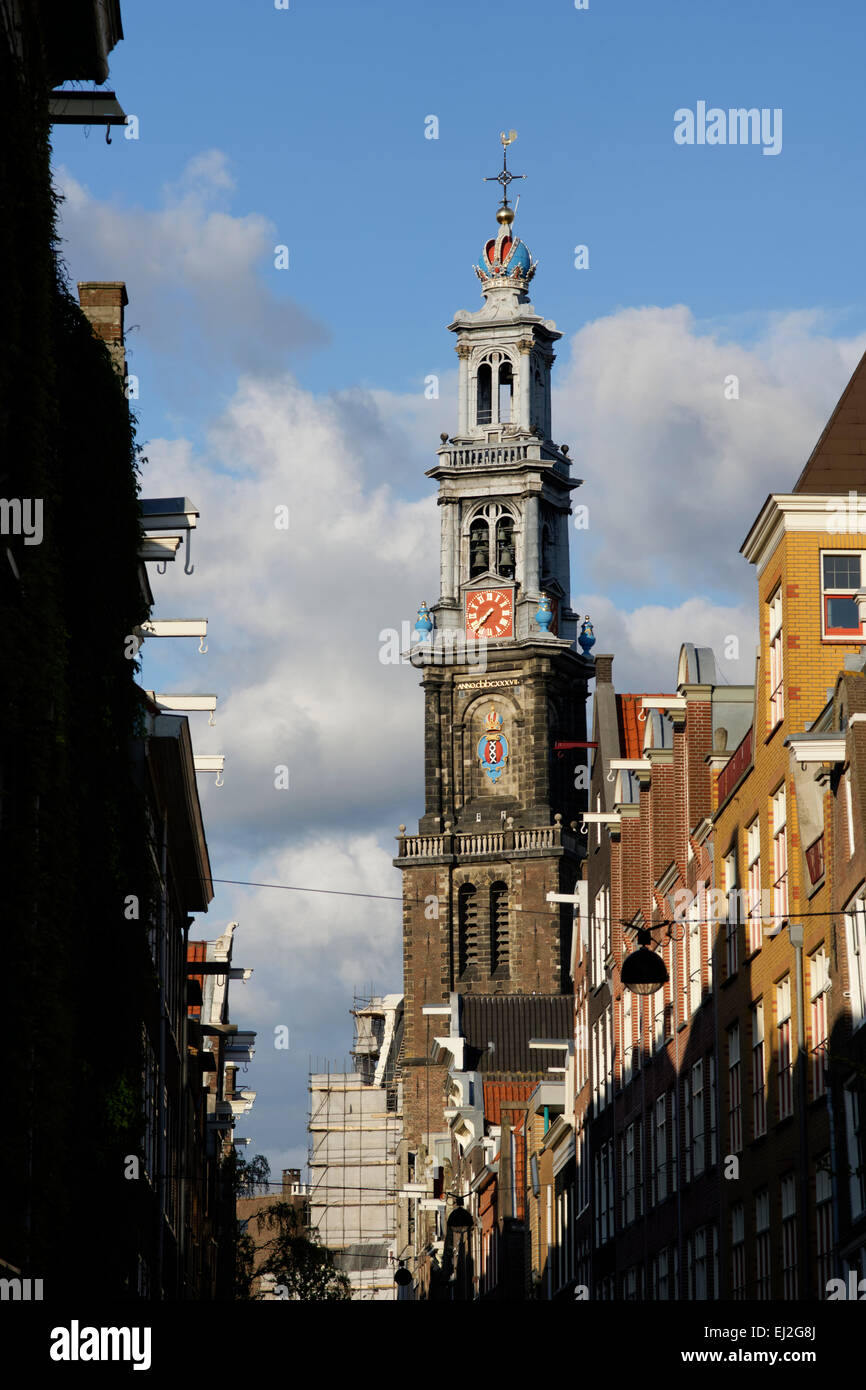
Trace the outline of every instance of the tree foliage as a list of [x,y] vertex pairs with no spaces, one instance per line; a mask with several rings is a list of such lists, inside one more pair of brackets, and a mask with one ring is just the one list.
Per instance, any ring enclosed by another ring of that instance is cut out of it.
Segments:
[[275,1232],[264,1247],[268,1254],[258,1273],[273,1274],[277,1287],[287,1290],[284,1297],[296,1301],[343,1301],[349,1299],[351,1286],[347,1276],[336,1268],[333,1252],[320,1244],[315,1234],[307,1231],[302,1214],[296,1205],[285,1201],[276,1201],[257,1215],[259,1231],[266,1229]]

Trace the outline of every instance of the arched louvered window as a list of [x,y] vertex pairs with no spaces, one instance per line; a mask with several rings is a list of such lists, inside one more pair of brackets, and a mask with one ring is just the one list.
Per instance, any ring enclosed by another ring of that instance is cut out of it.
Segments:
[[498,418],[500,424],[510,423],[512,419],[512,411],[513,389],[514,383],[512,366],[510,361],[506,360],[500,364],[498,376]]
[[476,421],[477,425],[486,425],[492,422],[492,368],[490,363],[485,362],[480,365],[477,376],[477,390]]
[[469,969],[477,966],[478,962],[477,894],[475,886],[471,884],[462,884],[458,891],[458,973],[464,976]]
[[472,523],[469,536],[470,558],[470,578],[474,578],[488,571],[490,567],[490,529],[487,519],[483,517],[478,517]]
[[514,523],[512,517],[507,514],[500,517],[496,524],[496,572],[504,578],[513,578],[515,573]]
[[510,947],[508,889],[505,883],[497,882],[490,887],[491,971],[507,970],[509,965]]

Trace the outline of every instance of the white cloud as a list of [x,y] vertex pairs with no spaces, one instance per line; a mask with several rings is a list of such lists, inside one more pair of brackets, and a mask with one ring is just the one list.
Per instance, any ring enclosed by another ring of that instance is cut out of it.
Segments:
[[[574,499],[590,508],[590,528],[584,533],[584,572],[572,577],[610,588],[643,589],[648,595],[752,593],[753,575],[737,552],[765,497],[772,491],[790,491],[866,344],[866,336],[840,341],[824,335],[819,314],[773,315],[762,336],[748,348],[697,328],[687,307],[626,309],[587,325],[571,339],[571,354],[558,381],[554,403],[556,438],[571,442],[577,474],[585,483]],[[725,381],[730,375],[738,378],[739,399],[725,399]]]
[[688,598],[678,605],[649,604],[624,612],[605,594],[593,594],[580,599],[592,618],[597,640],[594,651],[615,654],[614,683],[619,691],[638,690],[674,690],[680,647],[687,642],[714,650],[720,683],[751,684],[754,679],[757,626],[755,609],[748,605],[719,605],[701,597]]
[[[177,563],[164,578],[154,577],[158,616],[209,616],[208,656],[170,651],[171,669],[221,695],[216,728],[196,727],[198,751],[226,752],[230,797],[206,787],[210,830],[277,844],[288,835],[306,837],[324,826],[378,824],[390,810],[395,824],[411,812],[420,765],[421,700],[412,668],[383,663],[380,632],[413,623],[422,597],[432,601],[438,565],[438,518],[434,497],[407,503],[387,484],[364,488],[356,461],[357,415],[349,432],[340,401],[319,401],[288,378],[244,379],[225,413],[211,428],[207,456],[198,457],[175,443],[152,442],[143,487],[146,496],[189,494],[202,513],[193,544],[194,575],[187,577]],[[395,474],[402,441],[377,414],[374,432]],[[289,766],[290,790],[274,789],[275,768]],[[145,682],[156,689],[157,675],[148,674],[155,643],[145,645]],[[289,530],[275,528],[275,507],[289,506]]]
[[[185,400],[193,387],[202,388],[215,368],[227,364],[237,369],[274,370],[294,351],[314,349],[329,340],[327,330],[284,294],[288,275],[274,268],[274,248],[281,240],[272,221],[258,213],[234,214],[228,210],[236,183],[224,153],[211,149],[190,160],[177,180],[164,184],[162,208],[123,207],[99,201],[62,166],[54,179],[61,195],[60,226],[63,254],[74,279],[125,280],[130,302],[130,322],[143,324],[166,397]],[[134,354],[138,339],[132,332],[127,345]]]

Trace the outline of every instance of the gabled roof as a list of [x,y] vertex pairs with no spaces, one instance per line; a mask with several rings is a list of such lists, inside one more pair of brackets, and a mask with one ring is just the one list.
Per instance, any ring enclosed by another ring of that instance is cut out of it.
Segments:
[[857,366],[793,489],[794,493],[834,494],[863,489],[866,482],[866,353]]
[[486,1124],[495,1126],[501,1124],[501,1106],[503,1102],[516,1102],[527,1101],[537,1085],[535,1078],[522,1081],[487,1081],[483,1082],[484,1116]]
[[461,995],[461,1030],[466,1042],[464,1061],[465,1070],[475,1070],[489,1074],[540,1078],[546,1075],[548,1066],[562,1066],[564,1053],[559,1049],[538,1050],[529,1048],[530,1039],[570,1039],[574,1030],[574,1000],[572,995]]
[[640,693],[617,694],[616,698],[621,754],[624,759],[638,759],[642,758],[645,730],[645,721],[637,719],[642,708],[641,703],[644,698],[670,698],[661,692],[645,692]]

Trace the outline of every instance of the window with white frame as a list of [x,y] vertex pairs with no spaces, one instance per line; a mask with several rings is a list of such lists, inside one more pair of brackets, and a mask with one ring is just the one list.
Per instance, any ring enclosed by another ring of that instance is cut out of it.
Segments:
[[[655,1052],[660,1050],[664,1044],[665,1034],[665,999],[667,987],[663,986],[652,995],[653,1005],[653,1044]],[[661,959],[665,962],[665,952],[667,948],[663,945],[660,949]]]
[[786,822],[786,791],[784,782],[773,795],[771,799],[771,817],[773,841],[774,917],[777,926],[788,917],[788,868]]
[[640,1184],[640,1158],[639,1137],[636,1124],[632,1124],[627,1127],[623,1140],[623,1224],[628,1225],[641,1215]]
[[558,1287],[562,1287],[571,1277],[571,1260],[573,1245],[571,1237],[571,1211],[570,1188],[566,1185],[562,1185],[556,1196],[558,1210],[557,1217],[558,1279]]
[[635,1301],[640,1298],[641,1282],[641,1268],[638,1266],[632,1266],[625,1273],[623,1279],[623,1297],[624,1301]]
[[798,1252],[796,1206],[796,1179],[794,1174],[787,1174],[781,1180],[782,1242],[782,1266],[783,1298],[788,1299],[798,1299]]
[[710,1143],[709,1148],[709,1165],[714,1165],[717,1159],[717,1124],[716,1101],[716,1062],[715,1057],[711,1052],[707,1057],[709,1124]]
[[815,1190],[816,1236],[817,1290],[820,1298],[826,1295],[828,1282],[833,1276],[833,1235],[831,1157],[828,1152],[819,1158],[816,1167]]
[[785,1118],[793,1113],[793,1055],[791,1029],[791,977],[787,976],[776,986],[777,1031],[779,1120]]
[[695,895],[689,906],[688,914],[688,1000],[690,1013],[694,1013],[700,1007],[702,992],[701,927],[700,913],[701,907],[699,895]]
[[763,1002],[759,1001],[751,1007],[752,1049],[752,1107],[753,1139],[766,1133],[766,1079],[764,1049],[764,1015]]
[[762,1301],[771,1299],[771,1264],[769,1191],[765,1188],[755,1194],[755,1222],[756,1244],[755,1254],[756,1276],[756,1300]]
[[702,929],[705,937],[706,957],[706,972],[707,990],[712,993],[714,986],[715,973],[714,950],[717,928],[717,921],[715,907],[715,895],[707,885],[703,885],[699,890],[698,895],[702,904],[701,916],[702,920]]
[[606,942],[607,926],[606,922],[608,907],[608,890],[605,886],[596,894],[592,914],[592,970],[591,975],[593,988],[598,988],[604,981],[605,975]]
[[726,898],[725,938],[726,950],[726,975],[728,979],[738,971],[738,926],[737,859],[735,848],[724,858],[724,886]]
[[855,1078],[846,1083],[844,1089],[845,1114],[851,1217],[852,1222],[858,1220],[866,1210],[866,1147],[863,1120],[863,1105],[857,1079]]
[[847,1254],[844,1259],[842,1272],[846,1285],[850,1288],[850,1280],[852,1273],[858,1281],[866,1277],[866,1244],[865,1244]]
[[602,919],[603,931],[603,964],[611,954],[612,948],[612,927],[610,915],[610,894],[609,887],[606,886],[604,890],[604,910]]
[[683,1158],[683,1179],[685,1183],[690,1182],[692,1174],[692,1123],[691,1092],[689,1079],[684,1077],[682,1094],[683,1098],[683,1129],[684,1135]]
[[553,1219],[553,1185],[549,1183],[544,1186],[546,1190],[545,1211],[545,1239],[547,1247],[547,1296],[549,1302],[553,1292],[553,1274],[555,1262],[555,1241]]
[[667,1098],[663,1094],[655,1101],[655,1116],[653,1154],[653,1162],[654,1166],[653,1181],[654,1198],[657,1203],[663,1201],[667,1195]]
[[603,1019],[605,1040],[605,1104],[609,1103],[613,1097],[614,1048],[613,1007],[610,1003],[605,1010]]
[[851,779],[851,772],[850,767],[845,769],[844,778],[845,804],[848,854],[849,859],[854,855],[855,849],[854,818]]
[[596,1301],[613,1301],[615,1298],[615,1277],[611,1274],[596,1281]]
[[827,992],[829,988],[829,960],[823,945],[809,957],[809,969],[811,1012],[812,1095],[814,1100],[826,1094],[828,1073],[827,1054],[828,1031],[827,1012]]
[[582,1213],[589,1204],[590,1196],[590,1175],[589,1152],[586,1130],[582,1128],[577,1131],[575,1139],[575,1197],[577,1213]]
[[657,1301],[669,1301],[673,1296],[671,1289],[670,1275],[671,1263],[667,1246],[657,1254],[653,1261],[653,1298]]
[[781,721],[784,714],[783,674],[783,631],[782,592],[780,584],[767,605],[768,613],[769,693],[769,727],[773,730]]
[[612,1006],[608,1005],[592,1028],[593,1042],[593,1095],[596,1115],[605,1108],[613,1097],[613,1045]]
[[866,1021],[866,900],[859,898],[850,905],[845,914],[845,931],[849,988],[849,1003],[852,1026],[855,1030]]
[[746,1263],[745,1240],[745,1212],[743,1203],[738,1203],[731,1208],[731,1299],[742,1301],[746,1300]]
[[759,949],[762,943],[761,879],[760,842],[760,820],[757,816],[747,829],[748,891],[748,913],[746,923],[746,955]]
[[603,1244],[612,1236],[614,1227],[614,1154],[612,1141],[609,1141],[601,1145],[595,1159],[595,1240],[596,1246]]
[[591,1064],[593,1111],[594,1115],[598,1115],[603,1107],[603,1075],[602,1028],[601,1019],[592,1024],[591,1033]]
[[671,1128],[668,1143],[670,1184],[671,1195],[676,1194],[680,1171],[680,1155],[678,1135],[674,1122],[676,1115],[675,1105],[676,1101],[674,1088],[670,1087],[668,1094],[670,1098],[668,1110],[671,1117]]
[[[693,1300],[700,1301],[706,1300],[712,1296],[711,1287],[713,1283],[717,1283],[717,1274],[714,1268],[717,1258],[717,1234],[714,1226],[706,1226],[697,1229],[687,1242],[690,1288],[690,1295]],[[711,1272],[716,1276],[713,1281]]]
[[862,626],[857,603],[854,596],[861,586],[862,564],[863,553],[832,550],[821,552],[822,612],[822,636],[836,640],[860,640],[862,636]]
[[691,1130],[692,1134],[692,1164],[694,1177],[698,1177],[704,1171],[706,1164],[704,1098],[704,1071],[703,1060],[699,1060],[692,1068],[691,1098],[692,1110]]
[[740,1029],[738,1021],[727,1030],[728,1046],[728,1142],[730,1154],[738,1154],[742,1149],[742,1087],[740,1041]]
[[588,999],[584,999],[577,1011],[577,1019],[575,1037],[575,1094],[579,1095],[589,1079]]
[[633,1036],[633,994],[631,990],[624,988],[621,999],[622,1037],[622,1053],[621,1062],[622,1084],[626,1085],[631,1081],[633,1073],[633,1053],[634,1049]]

